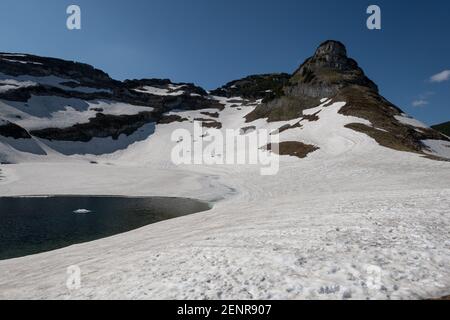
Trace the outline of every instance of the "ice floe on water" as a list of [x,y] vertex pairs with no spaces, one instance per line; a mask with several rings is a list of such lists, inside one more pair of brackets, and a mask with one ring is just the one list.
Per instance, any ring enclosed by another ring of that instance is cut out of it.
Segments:
[[93,212],[87,209],[78,209],[74,211],[73,212],[73,213],[78,214],[88,214]]

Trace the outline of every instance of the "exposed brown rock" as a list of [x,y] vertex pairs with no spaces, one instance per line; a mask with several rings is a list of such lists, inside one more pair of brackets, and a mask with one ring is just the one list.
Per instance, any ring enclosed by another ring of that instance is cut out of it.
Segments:
[[197,118],[193,120],[196,121],[201,122],[203,127],[208,128],[221,129],[222,127],[222,123],[219,122],[211,119],[199,118]]
[[247,134],[248,133],[252,132],[256,130],[256,127],[254,126],[246,126],[248,127],[244,127],[240,129],[240,134],[243,135]]
[[209,116],[215,118],[219,118],[219,113],[217,112],[213,113],[209,112],[201,112],[202,115]]
[[311,115],[305,115],[304,113],[303,118],[302,120],[306,120],[310,122],[315,122],[319,120],[320,119],[318,115],[321,112],[319,111]]
[[[294,156],[299,158],[303,158],[307,157],[308,154],[313,152],[319,149],[319,148],[313,145],[311,145],[305,144],[301,142],[292,141],[290,142],[282,142],[278,144],[279,150],[278,154],[281,155],[285,155]],[[266,146],[267,150],[272,150],[272,145],[270,144]]]
[[287,124],[283,126],[278,129],[278,133],[281,133],[288,130],[296,128],[301,128],[302,126],[300,122],[298,122],[293,125]]
[[188,121],[188,119],[186,118],[184,118],[178,115],[164,115],[159,119],[158,123],[161,124],[169,124],[175,122],[181,122]]

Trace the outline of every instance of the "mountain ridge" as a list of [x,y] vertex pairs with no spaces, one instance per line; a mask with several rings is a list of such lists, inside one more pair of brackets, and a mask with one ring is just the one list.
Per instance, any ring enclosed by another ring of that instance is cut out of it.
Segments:
[[448,121],[446,122],[431,126],[431,128],[444,134],[449,137],[450,137],[450,121]]
[[[348,57],[345,45],[339,41],[327,40],[316,49],[315,53],[296,69],[292,74],[278,73],[255,75],[232,81],[210,92],[192,83],[174,83],[168,79],[139,79],[119,81],[113,79],[105,72],[87,64],[24,54],[0,53],[0,120],[0,135],[7,138],[30,140],[38,138],[37,142],[51,143],[90,142],[94,139],[110,138],[114,141],[138,134],[143,139],[142,127],[153,125],[193,121],[177,115],[173,111],[190,111],[203,110],[207,117],[195,117],[207,127],[221,129],[222,125],[218,119],[221,111],[228,105],[239,107],[246,106],[249,110],[245,117],[247,124],[264,118],[269,122],[281,122],[280,129],[285,130],[302,127],[301,121],[318,121],[319,117],[304,112],[322,104],[322,100],[328,100],[328,104],[344,101],[345,105],[339,110],[340,114],[368,121],[371,125],[360,123],[348,123],[345,128],[363,133],[374,139],[382,146],[397,150],[428,155],[429,147],[424,141],[432,140],[449,141],[448,137],[410,118],[399,108],[391,103],[379,94],[378,86],[368,78],[355,60]],[[297,119],[299,123],[287,124]],[[218,113],[214,118],[207,116]]]

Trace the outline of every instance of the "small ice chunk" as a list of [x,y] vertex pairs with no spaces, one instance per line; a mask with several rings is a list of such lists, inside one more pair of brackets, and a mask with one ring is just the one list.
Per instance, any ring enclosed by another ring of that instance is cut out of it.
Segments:
[[92,211],[85,209],[80,209],[73,211],[73,213],[78,214],[87,214],[92,212]]

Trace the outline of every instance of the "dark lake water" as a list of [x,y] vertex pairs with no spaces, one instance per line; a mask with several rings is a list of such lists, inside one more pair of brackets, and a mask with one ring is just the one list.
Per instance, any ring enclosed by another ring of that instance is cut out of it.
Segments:
[[107,197],[85,196],[59,196],[55,197],[0,198],[0,260],[24,256],[53,250],[76,244],[95,240],[122,233],[161,221],[203,211],[209,210],[210,206],[206,203],[190,199],[153,197],[145,198]]

